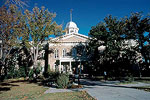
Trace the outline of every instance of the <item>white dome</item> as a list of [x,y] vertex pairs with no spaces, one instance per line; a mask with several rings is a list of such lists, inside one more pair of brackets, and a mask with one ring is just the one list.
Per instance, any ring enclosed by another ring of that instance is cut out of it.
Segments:
[[71,21],[67,23],[66,28],[77,28],[77,25],[73,22]]

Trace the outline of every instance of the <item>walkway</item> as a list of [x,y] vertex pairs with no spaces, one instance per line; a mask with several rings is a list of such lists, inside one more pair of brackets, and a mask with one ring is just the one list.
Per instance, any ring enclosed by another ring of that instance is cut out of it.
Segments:
[[82,89],[71,89],[73,90],[67,89],[60,89],[52,88],[48,89],[45,93],[48,93],[63,92],[80,91],[83,90],[87,91],[89,94],[98,100],[150,100],[150,92],[142,91],[144,90],[139,90],[131,88],[129,87],[133,86],[150,85],[150,84],[141,84],[125,85],[115,85],[117,81],[113,81],[103,82],[87,80],[81,80],[81,82],[84,86],[84,88]]
[[[141,84],[140,85],[135,84],[128,86],[129,85],[123,86],[119,85],[115,85],[116,83],[116,81],[112,82],[102,82],[94,81],[86,80],[82,80],[82,84],[83,83],[85,87],[84,91],[85,89],[90,95],[99,100],[150,100],[150,92],[142,91],[144,90],[139,90],[131,88],[129,87],[134,85],[138,86],[141,86]],[[143,85],[148,85],[146,84],[142,84]]]

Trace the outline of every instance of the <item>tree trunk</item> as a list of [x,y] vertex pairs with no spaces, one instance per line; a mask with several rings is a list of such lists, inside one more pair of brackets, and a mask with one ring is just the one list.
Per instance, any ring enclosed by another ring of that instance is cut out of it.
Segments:
[[39,47],[38,46],[40,45],[37,45],[34,50],[33,53],[34,51],[34,55],[33,62],[34,60],[33,64],[34,74],[35,74],[35,78],[37,78],[37,74],[36,73],[37,65],[38,55],[39,51],[38,53]]
[[45,77],[46,75],[46,74],[48,71],[48,55],[49,51],[48,50],[48,43],[46,46],[44,58],[45,60],[44,73]]
[[35,51],[35,55],[34,62],[34,66],[36,69],[37,65],[38,55],[38,51],[39,49],[37,44]]

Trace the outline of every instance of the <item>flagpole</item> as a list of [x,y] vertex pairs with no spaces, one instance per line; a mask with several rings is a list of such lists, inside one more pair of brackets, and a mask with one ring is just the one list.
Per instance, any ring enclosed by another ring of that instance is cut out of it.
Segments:
[[72,21],[72,10],[74,9],[71,9],[70,12],[70,21]]

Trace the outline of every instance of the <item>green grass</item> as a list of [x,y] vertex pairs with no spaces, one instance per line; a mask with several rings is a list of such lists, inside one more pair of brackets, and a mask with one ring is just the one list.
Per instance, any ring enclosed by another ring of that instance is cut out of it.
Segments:
[[1,83],[0,84],[0,100],[96,100],[90,96],[86,91],[77,92],[73,92],[57,93],[52,93],[44,94],[44,92],[49,88],[46,88],[42,86],[40,86],[34,83],[30,83],[27,81],[23,81],[22,79],[20,80],[16,79],[18,80],[8,80]]
[[137,84],[137,82],[133,81],[132,82],[128,81],[123,82],[117,83],[117,85],[126,84]]
[[140,82],[150,84],[150,80],[137,80],[137,82]]
[[139,82],[143,83],[150,84],[150,80],[136,80],[134,81],[126,81],[118,83],[119,84],[137,84]]
[[144,86],[140,87],[133,87],[140,90],[144,90],[145,91],[150,92],[150,86]]
[[[139,82],[143,83],[150,84],[150,81],[150,80],[135,80],[137,81],[130,82],[128,81],[118,83],[121,84],[137,84]],[[149,86],[145,86],[137,87],[131,87],[133,88],[146,91],[149,92],[150,92],[150,85]],[[117,83],[117,85],[118,85],[118,84]]]
[[[144,90],[145,91],[150,92],[150,85],[148,86],[136,87],[136,89]],[[150,84],[150,80],[137,80],[137,82],[146,83],[146,84]]]

